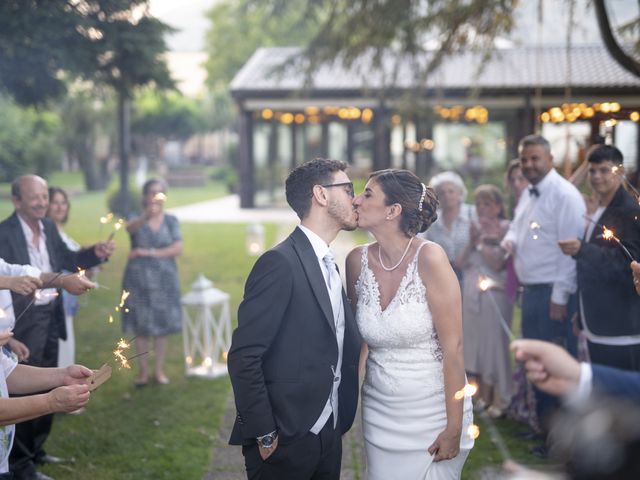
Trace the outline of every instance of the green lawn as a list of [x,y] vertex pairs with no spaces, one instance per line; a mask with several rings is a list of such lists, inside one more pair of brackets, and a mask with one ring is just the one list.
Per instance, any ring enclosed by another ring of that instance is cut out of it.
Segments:
[[[94,393],[85,413],[77,416],[58,415],[46,447],[51,454],[74,459],[74,463],[44,467],[43,472],[58,478],[77,480],[90,478],[94,480],[168,478],[177,479],[200,479],[208,469],[214,444],[230,388],[228,379],[207,380],[184,377],[184,364],[181,336],[173,336],[169,344],[167,372],[173,382],[167,386],[151,386],[141,389],[133,388],[134,370],[114,370],[112,378]],[[187,291],[198,273],[204,273],[216,286],[231,295],[231,310],[233,323],[242,294],[245,279],[255,259],[246,255],[244,248],[245,225],[229,225],[183,224],[182,229],[186,249],[179,262],[183,293]],[[81,309],[76,319],[77,361],[94,369],[106,362],[115,366],[111,352],[121,335],[120,323],[109,324],[107,320],[120,298],[121,278],[128,251],[128,237],[123,231],[114,236],[119,249],[99,274],[98,282],[106,287],[92,292],[81,298]],[[67,233],[86,246],[109,235],[110,227],[101,227],[97,219],[107,211],[103,193],[83,193],[79,188],[71,199],[72,208]],[[503,459],[489,437],[488,429],[481,421],[476,420],[482,431],[467,462],[462,478],[470,478],[483,466],[500,464]],[[513,433],[523,430],[522,426],[510,421],[500,420],[495,423],[514,460],[527,464],[534,463],[534,459],[526,452],[531,443],[516,438]],[[203,200],[224,194],[223,186],[211,183],[204,189],[173,189],[169,191],[168,207]],[[71,190],[79,181],[71,175],[63,175],[54,179]],[[279,231],[275,225],[266,225],[266,243],[273,244]],[[0,218],[4,218],[12,209],[9,201],[0,201]],[[356,242],[369,241],[366,235],[358,233]],[[0,185],[0,191],[6,191],[6,185]]]

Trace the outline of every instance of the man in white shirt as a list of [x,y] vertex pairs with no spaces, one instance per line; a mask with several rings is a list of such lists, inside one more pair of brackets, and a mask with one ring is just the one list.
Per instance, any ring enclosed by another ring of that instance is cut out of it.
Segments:
[[[507,253],[513,255],[516,273],[523,287],[522,308],[522,337],[531,338],[565,344],[572,350],[576,343],[570,327],[569,315],[575,307],[575,294],[577,287],[575,261],[570,257],[565,256],[559,247],[558,241],[580,237],[583,233],[584,217],[586,209],[582,196],[576,188],[555,171],[549,142],[541,136],[529,135],[521,140],[519,148],[522,173],[532,185],[522,195],[509,230],[502,243]],[[555,399],[536,389],[536,408],[539,418],[543,423],[555,404]]]

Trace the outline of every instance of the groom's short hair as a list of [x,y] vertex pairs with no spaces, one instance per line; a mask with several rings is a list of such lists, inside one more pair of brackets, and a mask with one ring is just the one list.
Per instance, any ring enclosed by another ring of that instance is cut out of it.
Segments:
[[295,168],[288,176],[285,183],[286,198],[289,205],[296,213],[301,220],[307,216],[310,211],[314,185],[324,185],[330,183],[335,172],[347,170],[347,163],[342,161],[319,158],[315,158]]

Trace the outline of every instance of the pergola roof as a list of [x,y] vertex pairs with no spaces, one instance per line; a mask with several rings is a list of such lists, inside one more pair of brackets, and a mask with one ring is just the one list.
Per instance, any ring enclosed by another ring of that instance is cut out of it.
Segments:
[[323,93],[342,94],[376,90],[384,87],[399,90],[405,90],[419,86],[423,88],[459,91],[477,89],[493,91],[519,91],[539,88],[560,91],[570,84],[571,89],[589,91],[614,91],[636,94],[640,91],[640,79],[625,70],[614,61],[603,45],[575,46],[570,51],[570,74],[567,65],[567,51],[565,47],[518,47],[497,50],[478,75],[482,52],[470,51],[445,58],[442,64],[424,81],[417,79],[414,72],[422,69],[412,67],[411,61],[390,55],[383,58],[382,67],[375,69],[371,68],[372,63],[365,58],[356,61],[353,66],[347,69],[338,61],[320,67],[312,76],[310,84],[306,84],[305,72],[297,62],[287,62],[300,54],[300,49],[291,47],[261,48],[256,51],[234,78],[230,85],[232,95],[238,99],[269,95],[279,96],[308,89],[318,94]]

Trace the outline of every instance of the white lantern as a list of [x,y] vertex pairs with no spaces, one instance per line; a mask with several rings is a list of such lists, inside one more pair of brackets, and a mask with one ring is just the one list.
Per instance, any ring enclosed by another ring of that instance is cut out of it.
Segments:
[[229,301],[230,295],[213,287],[213,283],[201,274],[191,286],[191,291],[183,296],[181,301],[183,310],[183,337],[185,357],[185,370],[187,376],[199,376],[213,378],[227,374],[226,357],[231,344],[231,327]]

